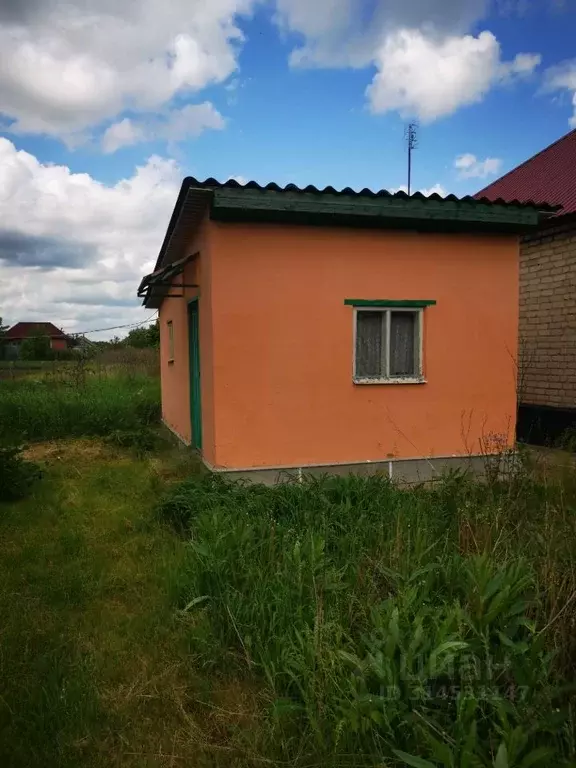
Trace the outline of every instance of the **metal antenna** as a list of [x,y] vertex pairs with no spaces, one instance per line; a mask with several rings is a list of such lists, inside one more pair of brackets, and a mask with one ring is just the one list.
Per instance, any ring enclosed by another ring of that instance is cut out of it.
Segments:
[[405,133],[405,139],[407,143],[408,153],[408,174],[407,191],[409,196],[411,193],[411,178],[412,156],[412,151],[418,147],[418,139],[417,135],[418,127],[418,123],[414,122],[410,122],[406,128]]

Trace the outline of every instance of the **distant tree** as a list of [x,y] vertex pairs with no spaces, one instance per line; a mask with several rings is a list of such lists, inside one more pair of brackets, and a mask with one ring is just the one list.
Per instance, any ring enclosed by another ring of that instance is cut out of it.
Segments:
[[160,327],[159,320],[156,320],[156,322],[150,326],[149,325],[148,331],[150,343],[150,346],[159,347],[160,343]]
[[128,346],[136,348],[140,348],[159,347],[159,324],[157,322],[147,327],[140,327],[132,329],[123,341]]
[[50,338],[42,333],[38,333],[30,336],[23,341],[20,348],[20,358],[24,360],[49,360],[52,356],[52,352],[50,342]]
[[0,315],[0,360],[5,359],[5,347],[4,338],[5,334],[9,327],[9,326],[3,324],[3,320]]
[[143,348],[148,346],[148,338],[147,329],[140,327],[131,330],[128,334],[124,340],[126,345],[137,348]]

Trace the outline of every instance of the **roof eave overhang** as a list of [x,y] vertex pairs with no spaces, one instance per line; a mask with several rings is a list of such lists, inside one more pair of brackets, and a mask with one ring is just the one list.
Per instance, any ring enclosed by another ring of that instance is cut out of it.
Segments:
[[278,192],[266,190],[237,190],[225,188],[214,190],[210,218],[221,220],[276,221],[337,226],[347,226],[418,229],[428,231],[481,231],[524,233],[537,227],[543,214],[535,207],[505,204],[486,204],[476,201],[471,202],[418,198],[378,197],[374,198],[297,192]]
[[547,217],[541,221],[540,226],[542,228],[549,228],[563,226],[576,225],[576,211],[569,211],[564,214],[561,210],[558,214]]
[[154,277],[178,260],[182,262],[188,258],[188,254],[182,259],[181,254],[190,238],[192,232],[198,227],[208,208],[213,194],[211,189],[194,187],[189,179],[185,179],[183,183],[153,273],[144,277],[138,289],[138,296],[143,299],[143,304],[146,308],[155,309],[159,308],[168,290],[165,286],[157,286],[153,288]]
[[180,258],[192,233],[198,227],[208,209],[212,219],[226,221],[274,222],[309,225],[399,229],[440,232],[486,232],[516,234],[524,234],[536,229],[543,219],[554,214],[556,208],[473,200],[443,199],[436,195],[427,198],[422,195],[373,195],[321,192],[313,191],[217,186],[198,186],[194,179],[186,178],[183,183],[153,273],[142,280],[138,292],[146,308],[158,309],[169,290],[165,285],[154,284],[154,277]]

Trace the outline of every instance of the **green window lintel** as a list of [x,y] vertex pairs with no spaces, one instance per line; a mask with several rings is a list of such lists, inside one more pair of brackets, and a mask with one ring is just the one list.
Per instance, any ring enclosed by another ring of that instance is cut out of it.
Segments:
[[376,299],[345,299],[343,304],[358,307],[409,307],[420,308],[437,304],[435,300],[424,299],[418,300],[398,300]]

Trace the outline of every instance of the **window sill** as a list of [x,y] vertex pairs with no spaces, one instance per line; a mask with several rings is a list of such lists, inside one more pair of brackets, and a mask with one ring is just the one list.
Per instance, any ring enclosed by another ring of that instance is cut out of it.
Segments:
[[352,382],[356,385],[392,385],[415,384],[426,384],[427,380],[423,377],[374,378],[358,378],[354,377]]

